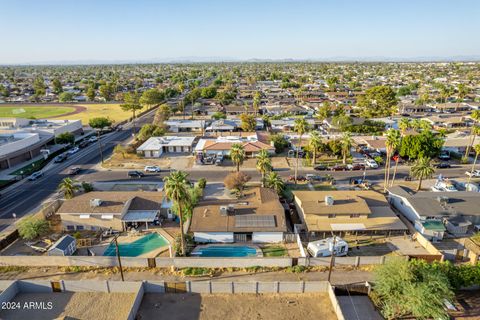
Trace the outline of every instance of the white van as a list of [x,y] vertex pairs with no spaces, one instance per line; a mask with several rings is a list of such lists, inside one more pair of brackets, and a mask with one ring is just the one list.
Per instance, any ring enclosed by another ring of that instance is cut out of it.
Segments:
[[[327,257],[331,255],[334,239],[333,237],[328,238],[308,243],[307,248],[308,253],[313,257]],[[335,243],[335,256],[343,256],[347,255],[348,251],[348,243],[342,239],[336,236]]]

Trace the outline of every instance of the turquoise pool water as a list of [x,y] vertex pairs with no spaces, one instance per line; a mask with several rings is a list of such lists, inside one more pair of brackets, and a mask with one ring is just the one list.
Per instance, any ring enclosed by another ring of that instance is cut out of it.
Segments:
[[[121,256],[134,257],[147,253],[160,247],[168,245],[168,241],[162,236],[156,233],[151,233],[140,238],[130,243],[119,243],[119,251]],[[113,242],[105,251],[103,255],[106,256],[116,256],[116,248]]]
[[204,257],[241,257],[256,256],[257,251],[254,247],[242,246],[219,246],[211,245],[207,247],[198,248],[192,252],[191,256]]

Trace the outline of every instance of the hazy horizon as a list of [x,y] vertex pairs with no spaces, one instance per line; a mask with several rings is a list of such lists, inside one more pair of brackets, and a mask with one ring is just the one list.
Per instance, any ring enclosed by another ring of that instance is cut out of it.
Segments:
[[480,32],[480,25],[475,22],[480,11],[480,2],[471,0],[453,2],[448,0],[402,1],[383,2],[378,0],[358,1],[348,0],[332,1],[301,1],[279,0],[228,2],[217,0],[198,1],[188,0],[174,2],[144,0],[134,2],[126,0],[97,2],[92,0],[77,2],[72,0],[14,1],[0,0],[2,11],[0,15],[0,27],[9,33],[3,40],[0,52],[0,65],[47,64],[147,63],[165,63],[179,61],[198,62],[247,61],[251,60],[270,61],[288,60],[325,62],[340,61],[465,61],[480,60],[480,42],[471,39]]

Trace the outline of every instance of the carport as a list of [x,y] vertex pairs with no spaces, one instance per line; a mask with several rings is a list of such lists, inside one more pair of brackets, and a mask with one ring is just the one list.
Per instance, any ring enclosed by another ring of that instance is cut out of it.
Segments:
[[148,229],[148,223],[151,223],[155,221],[159,213],[159,211],[153,210],[130,210],[123,216],[122,220],[123,228],[125,231],[127,223],[145,223],[145,227],[147,231]]

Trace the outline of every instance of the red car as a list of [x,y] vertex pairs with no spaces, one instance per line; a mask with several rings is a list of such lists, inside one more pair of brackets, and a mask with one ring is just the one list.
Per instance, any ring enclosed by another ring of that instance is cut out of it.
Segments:
[[344,165],[336,165],[332,167],[331,166],[331,171],[344,171],[346,170],[346,166]]
[[[306,177],[299,175],[297,175],[297,181],[305,181],[307,180]],[[289,181],[295,181],[295,177],[294,175],[290,175],[288,178]]]
[[354,163],[356,164],[347,165],[347,169],[353,171],[365,170],[365,166],[364,164]]

